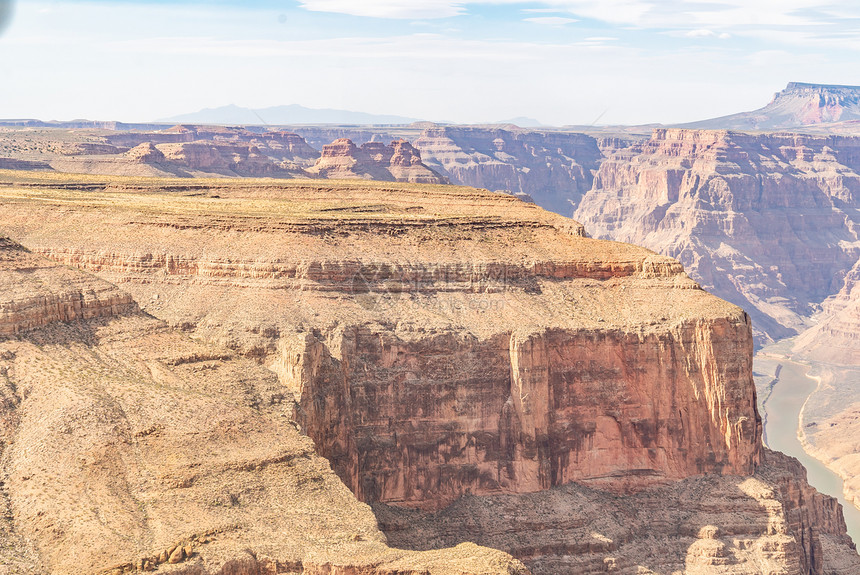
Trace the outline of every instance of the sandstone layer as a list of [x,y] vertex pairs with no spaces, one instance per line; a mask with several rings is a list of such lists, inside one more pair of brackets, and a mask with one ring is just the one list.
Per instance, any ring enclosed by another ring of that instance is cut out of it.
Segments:
[[[545,497],[574,500],[582,493],[595,493],[595,516],[667,494],[721,487],[713,503],[755,519],[745,531],[714,519],[695,527],[705,533],[695,552],[697,573],[758,573],[752,565],[771,563],[776,573],[849,573],[858,567],[835,502],[813,492],[788,464],[762,460],[761,431],[751,376],[752,341],[748,316],[738,308],[707,294],[685,275],[678,261],[633,246],[586,238],[581,225],[509,196],[467,188],[351,182],[198,181],[109,179],[18,175],[14,185],[0,191],[0,216],[9,235],[57,262],[85,269],[122,286],[147,312],[203,341],[261,361],[277,374],[279,388],[295,400],[295,419],[347,487],[363,501],[426,513],[445,513],[466,501],[508,501],[524,517],[540,517]],[[521,556],[536,573],[578,573],[582,564],[612,567],[615,551],[588,533],[570,531],[561,515],[526,524],[548,535],[540,548],[498,538],[492,544]],[[688,519],[683,531],[662,530],[670,544],[649,559],[633,544],[619,561],[624,573],[650,565],[675,565],[680,548],[692,546],[691,527],[701,519]],[[736,491],[746,480],[763,482],[750,492]],[[486,521],[501,527],[509,519],[489,514]]]
[[798,461],[765,449],[762,466],[750,477],[727,476],[685,480],[666,486],[654,487],[620,498],[576,483],[533,494],[462,498],[448,508],[429,515],[376,503],[374,509],[392,544],[419,549],[430,549],[469,540],[493,547],[504,548],[530,565],[535,573],[575,573],[579,575],[652,573],[700,575],[730,575],[752,573],[855,573],[860,566],[856,552],[845,550],[841,510],[834,499],[819,494],[799,479],[806,475]]
[[596,139],[583,134],[543,132],[516,129],[453,127],[435,127],[424,130],[414,145],[420,149],[426,163],[458,184],[527,194],[544,208],[569,217],[582,197],[592,186],[593,173],[603,159]]
[[[161,572],[236,575],[243,573],[329,573],[404,574],[527,573],[523,565],[501,552],[468,544],[430,552],[389,549],[369,507],[356,500],[293,422],[295,400],[270,371],[221,347],[194,341],[138,310],[128,296],[104,281],[47,261],[6,240],[0,244],[0,277],[4,333],[0,341],[0,436],[2,451],[2,505],[0,558],[4,572],[65,574]],[[38,297],[39,321],[7,311]],[[100,294],[76,306],[62,306],[70,293]]]
[[330,179],[351,179],[355,178],[382,181],[394,181],[435,184],[447,183],[446,179],[435,172],[422,162],[420,153],[410,144],[404,140],[394,140],[387,146],[379,142],[369,142],[357,147],[350,139],[337,139],[331,144],[323,146],[321,156],[308,172]]
[[859,185],[860,139],[843,137],[819,137],[782,134],[754,135],[720,131],[656,130],[650,140],[615,152],[600,166],[593,189],[585,196],[574,215],[596,236],[637,243],[679,259],[706,288],[749,311],[760,343],[797,334],[810,325],[809,318],[825,298],[839,290],[844,276],[858,259],[857,206]]

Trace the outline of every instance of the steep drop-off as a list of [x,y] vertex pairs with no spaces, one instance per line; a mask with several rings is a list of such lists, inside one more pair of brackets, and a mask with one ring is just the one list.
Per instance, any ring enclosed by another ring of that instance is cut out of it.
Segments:
[[[483,532],[492,545],[521,557],[536,573],[598,573],[617,565],[619,574],[694,562],[688,573],[760,573],[760,564],[772,565],[774,573],[850,573],[859,566],[836,504],[811,490],[791,463],[762,452],[751,372],[752,341],[748,317],[741,310],[702,291],[676,261],[633,246],[585,238],[581,225],[505,195],[467,188],[369,183],[243,181],[170,181],[21,176],[0,193],[0,216],[8,233],[38,253],[107,278],[131,293],[145,311],[211,345],[222,345],[265,363],[277,374],[282,391],[295,397],[295,418],[346,485],[363,501],[376,503],[385,528],[399,545],[426,549],[425,536],[385,517],[384,509],[421,514],[409,523],[447,529],[456,543]],[[660,543],[652,546],[635,526],[626,531],[602,524],[608,513],[667,498],[679,504],[643,512],[636,521],[651,522]],[[573,524],[568,516],[540,511],[557,500],[573,506],[583,492],[594,505]],[[687,510],[681,502],[716,485],[712,507]],[[454,513],[466,501],[490,510],[500,501],[513,512]],[[491,535],[506,524],[509,537]],[[525,543],[542,531],[541,544]]]
[[760,342],[795,335],[810,325],[808,319],[824,299],[839,290],[845,273],[854,265],[860,253],[856,209],[860,187],[860,138],[820,137],[781,134],[757,135],[715,131],[656,130],[649,141],[616,151],[600,166],[593,188],[584,198],[574,216],[595,236],[636,243],[678,258],[706,288],[749,311]]
[[233,575],[245,573],[330,573],[405,574],[526,573],[523,566],[503,553],[469,544],[430,553],[389,549],[369,508],[356,500],[293,422],[294,400],[270,371],[223,348],[191,340],[137,309],[129,296],[104,281],[35,256],[5,238],[0,243],[0,423],[1,560],[3,573],[106,574],[157,572]]
[[527,194],[544,208],[569,217],[583,196],[591,187],[594,172],[603,158],[596,139],[583,134],[544,132],[514,129],[453,127],[433,127],[425,130],[414,142],[426,163],[458,184]]

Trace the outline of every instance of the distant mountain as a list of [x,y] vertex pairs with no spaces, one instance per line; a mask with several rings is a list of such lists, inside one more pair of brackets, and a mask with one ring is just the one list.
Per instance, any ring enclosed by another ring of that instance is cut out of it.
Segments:
[[860,120],[860,86],[828,85],[792,82],[782,91],[777,93],[768,105],[755,111],[741,113],[679,125],[683,128],[708,129],[757,130],[765,131],[787,129]]
[[161,120],[167,122],[201,124],[256,125],[324,124],[411,124],[419,119],[392,115],[378,115],[360,112],[332,109],[313,109],[294,104],[257,109],[253,109],[232,105],[215,108],[207,108],[197,112],[175,116]]
[[512,124],[522,128],[532,128],[547,127],[538,120],[533,118],[520,116],[520,117],[513,118],[497,122],[497,124]]

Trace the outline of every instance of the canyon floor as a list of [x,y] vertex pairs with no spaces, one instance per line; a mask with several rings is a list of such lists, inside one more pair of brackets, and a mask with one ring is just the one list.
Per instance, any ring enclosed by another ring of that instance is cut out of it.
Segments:
[[378,182],[172,179],[94,176],[16,170],[0,172],[0,284],[0,368],[2,389],[3,571],[11,573],[321,573],[385,575],[526,573],[853,574],[860,564],[837,501],[810,488],[797,461],[763,448],[752,375],[753,332],[746,312],[703,291],[676,260],[635,246],[585,237],[582,225],[507,195],[466,187]]

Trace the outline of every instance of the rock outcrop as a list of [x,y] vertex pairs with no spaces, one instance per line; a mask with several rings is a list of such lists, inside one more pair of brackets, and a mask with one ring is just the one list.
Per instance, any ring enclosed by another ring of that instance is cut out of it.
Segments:
[[595,236],[640,244],[679,259],[706,288],[751,312],[759,343],[794,335],[809,326],[809,318],[825,298],[839,290],[844,275],[859,258],[856,207],[860,188],[860,139],[847,137],[821,137],[780,134],[752,135],[721,131],[656,130],[649,141],[616,151],[600,166],[593,189],[584,197],[574,216]]
[[[520,557],[536,573],[619,571],[691,561],[698,573],[758,574],[763,563],[785,573],[850,573],[859,567],[834,500],[815,494],[793,470],[762,452],[751,367],[752,341],[748,316],[738,308],[706,293],[687,277],[677,261],[634,246],[587,238],[578,224],[506,195],[466,188],[358,182],[281,183],[224,181],[206,191],[161,189],[159,181],[112,180],[109,189],[42,187],[36,179],[0,195],[0,218],[19,241],[51,259],[96,273],[132,294],[144,311],[212,346],[257,359],[277,374],[279,392],[295,401],[295,413],[262,426],[253,449],[243,442],[272,402],[228,387],[225,393],[262,411],[224,411],[251,424],[225,423],[223,437],[236,437],[237,458],[291,444],[288,424],[292,416],[347,487],[363,501],[417,515],[409,523],[479,536]],[[262,521],[254,544],[243,534],[235,540],[276,559],[285,548],[309,550],[285,524],[307,510],[281,517],[280,488],[268,483],[237,493],[241,521]],[[205,486],[218,484],[222,458],[208,462],[185,455],[170,474],[188,501],[206,501]],[[580,505],[585,493],[589,502],[586,517],[613,519],[616,527],[603,531],[546,508]],[[643,542],[645,528],[626,528],[618,512],[643,506],[637,525],[652,523],[666,545]],[[378,514],[391,538],[422,552],[402,522]],[[178,403],[210,426],[222,418],[199,406],[204,397]],[[493,511],[457,526],[456,509],[473,504]],[[314,484],[265,473],[260,480],[312,489]],[[685,516],[684,504],[708,492],[699,517]],[[186,443],[160,445],[159,454],[196,452]],[[358,533],[387,558],[378,535],[365,530]],[[164,365],[190,370],[207,361],[181,359]],[[173,344],[158,343],[159,354],[174,353]],[[171,545],[190,543],[195,553],[198,543],[179,536]],[[229,485],[258,485],[244,475]],[[290,492],[288,501],[300,501],[308,492]],[[332,526],[313,527],[321,538]],[[240,469],[268,470],[257,463]],[[246,508],[242,493],[256,503]]]
[[25,331],[57,322],[116,316],[138,310],[130,295],[122,292],[109,283],[75,272],[48,260],[33,255],[8,239],[0,236],[0,264],[5,268],[0,280],[0,336],[13,336]]
[[396,140],[387,146],[379,142],[369,142],[357,147],[350,139],[337,139],[333,143],[323,146],[320,158],[308,172],[329,179],[367,179],[381,181],[394,181],[437,184],[449,182],[422,163],[420,153],[410,144],[404,140]]
[[[158,572],[212,574],[268,573],[459,574],[473,573],[526,574],[526,567],[503,552],[468,544],[435,551],[405,551],[388,548],[369,507],[357,501],[314,449],[313,442],[296,430],[293,398],[268,369],[217,346],[195,342],[135,308],[129,297],[104,281],[40,258],[5,240],[0,245],[0,307],[4,330],[0,335],[0,440],[2,477],[0,562],[9,573],[112,574]],[[47,303],[37,323],[8,317],[9,302],[20,302],[20,293]],[[111,295],[114,303],[65,308],[52,302],[65,300],[70,291]]]
[[722,129],[760,131],[786,130],[835,124],[857,122],[860,118],[860,86],[845,86],[790,82],[784,90],[775,94],[771,102],[766,106],[758,110],[685,124],[681,127],[695,129]]
[[583,195],[592,187],[593,174],[603,158],[596,139],[583,134],[495,128],[467,127],[432,127],[425,130],[415,142],[427,164],[457,184],[528,194],[544,208],[569,217]]
[[844,276],[842,287],[836,294],[824,301],[817,323],[799,336],[794,345],[794,350],[808,360],[824,362],[841,366],[860,366],[860,259]]
[[841,510],[835,500],[817,493],[804,482],[805,472],[796,460],[765,449],[762,465],[752,477],[708,477],[648,488],[633,495],[619,497],[575,483],[528,495],[467,496],[437,513],[427,514],[388,505],[374,504],[374,510],[392,545],[423,550],[447,546],[466,540],[507,550],[530,565],[534,573],[595,575],[606,573],[680,573],[698,575],[757,573],[826,573],[848,575],[860,568],[856,553],[846,547]]
[[150,142],[145,142],[131,149],[123,154],[130,162],[146,164],[164,164],[167,160],[165,156],[155,145]]

